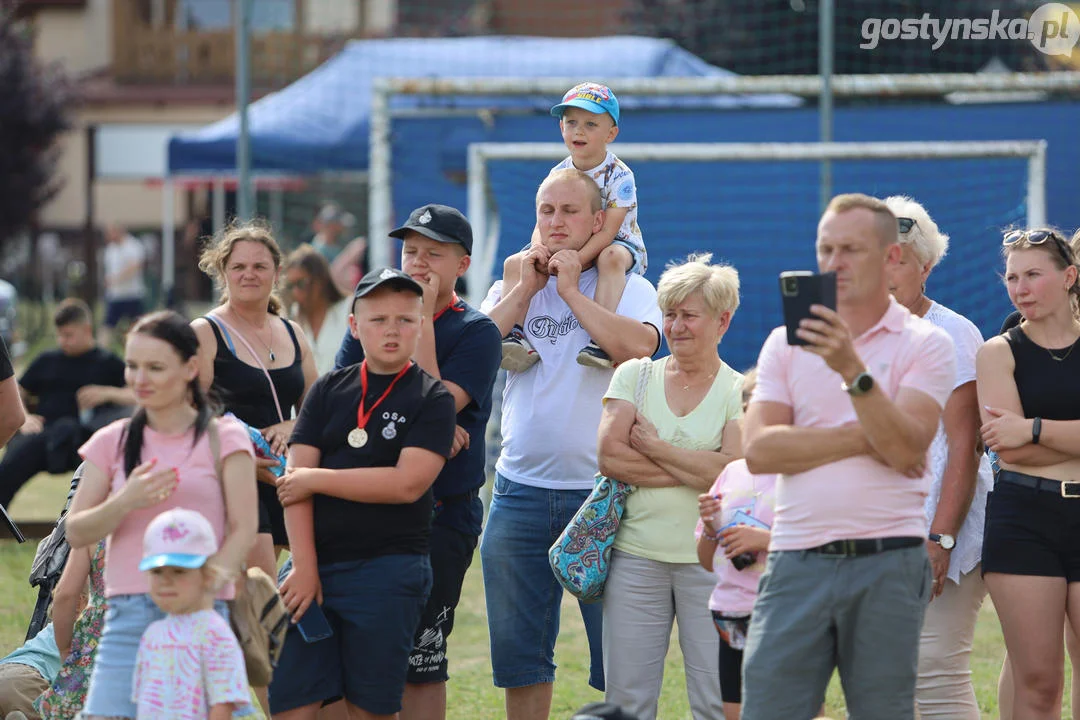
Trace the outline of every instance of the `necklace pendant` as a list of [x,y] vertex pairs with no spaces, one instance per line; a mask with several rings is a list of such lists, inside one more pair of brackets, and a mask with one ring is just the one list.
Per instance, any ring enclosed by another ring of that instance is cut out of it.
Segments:
[[272,349],[269,352],[269,359],[271,363],[275,362],[276,358],[275,354]]

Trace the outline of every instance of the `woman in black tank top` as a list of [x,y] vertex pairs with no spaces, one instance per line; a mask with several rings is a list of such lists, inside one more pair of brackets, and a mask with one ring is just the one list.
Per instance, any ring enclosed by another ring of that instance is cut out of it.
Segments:
[[[307,391],[317,376],[313,355],[300,327],[277,315],[283,306],[273,292],[280,275],[283,254],[267,228],[259,224],[233,226],[203,252],[199,265],[221,289],[221,304],[204,317],[191,323],[200,341],[199,359],[200,379],[230,413],[261,432],[275,453],[284,455],[297,413]],[[287,545],[282,511],[276,495],[275,479],[263,460],[259,478],[260,534],[248,563],[262,567],[272,577],[276,576],[274,545]]]
[[999,464],[994,491],[988,498],[982,562],[985,581],[1002,624],[1013,680],[1013,717],[1050,718],[1060,712],[1059,693],[1063,679],[1062,624],[1068,621],[1074,631],[1080,629],[1080,616],[1067,618],[1068,598],[1080,593],[1080,464],[1080,331],[1076,300],[1080,297],[1076,251],[1059,233],[1049,229],[1011,232],[1004,237],[1007,294],[1024,320],[986,343],[977,355],[977,386],[982,417],[982,436],[988,448],[997,454]]

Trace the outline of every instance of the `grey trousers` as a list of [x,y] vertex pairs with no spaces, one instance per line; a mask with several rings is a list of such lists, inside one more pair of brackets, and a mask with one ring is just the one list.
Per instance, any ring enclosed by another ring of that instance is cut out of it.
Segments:
[[846,700],[849,720],[911,720],[914,716],[914,697],[920,633],[931,587],[930,565],[924,545],[851,558],[825,556],[802,551],[771,552],[752,617],[743,668],[743,720],[809,720],[819,712],[834,668],[838,669]]
[[719,682],[719,635],[714,626],[708,604],[716,577],[695,563],[666,563],[615,550],[604,594],[604,622],[603,645],[607,701],[618,705],[641,720],[656,720],[665,662],[674,619],[678,621],[680,648],[683,654],[689,704],[693,720],[721,720],[723,713]]

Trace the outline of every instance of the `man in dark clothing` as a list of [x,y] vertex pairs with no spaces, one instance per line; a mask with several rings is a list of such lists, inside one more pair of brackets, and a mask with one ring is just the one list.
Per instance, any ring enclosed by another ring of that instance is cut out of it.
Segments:
[[9,444],[0,464],[0,506],[9,504],[19,489],[39,472],[61,473],[74,470],[79,461],[76,450],[93,430],[129,413],[135,399],[125,385],[123,360],[95,344],[91,311],[82,300],[68,299],[60,304],[53,317],[58,348],[40,353],[19,379],[19,386],[28,407],[33,409]]

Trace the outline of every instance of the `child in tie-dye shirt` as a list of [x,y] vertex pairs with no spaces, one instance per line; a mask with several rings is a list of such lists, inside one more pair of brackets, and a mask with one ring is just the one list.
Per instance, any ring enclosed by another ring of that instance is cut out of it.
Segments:
[[173,720],[223,720],[252,713],[243,656],[234,634],[227,621],[213,609],[212,580],[203,568],[207,558],[217,551],[216,537],[208,520],[196,511],[177,508],[158,515],[148,526],[144,539],[144,555],[139,569],[150,574],[150,594],[155,603],[168,616],[149,625],[140,642],[132,688],[132,701],[137,704],[137,718],[169,718]]

